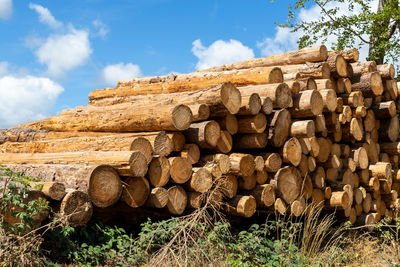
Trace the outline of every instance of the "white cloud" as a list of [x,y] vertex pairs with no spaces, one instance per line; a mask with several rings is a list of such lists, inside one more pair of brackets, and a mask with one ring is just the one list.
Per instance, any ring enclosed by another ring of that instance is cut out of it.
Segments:
[[6,20],[10,18],[12,14],[12,0],[0,0],[0,19]]
[[8,72],[8,62],[4,61],[1,61],[0,64],[0,76],[3,76],[7,74]]
[[196,70],[205,69],[214,66],[236,62],[245,60],[253,58],[254,54],[252,49],[244,45],[240,42],[236,40],[232,40],[227,41],[219,40],[216,41],[208,47],[204,47],[200,39],[198,39],[193,42],[192,53],[199,59],[196,65]]
[[[267,56],[276,54],[298,49],[298,45],[297,42],[301,36],[308,34],[302,31],[295,32],[291,32],[289,28],[284,28],[276,27],[276,32],[274,38],[265,38],[262,42],[257,42],[257,47],[260,48],[262,56]],[[309,22],[317,20],[321,17],[322,11],[320,7],[316,5],[314,5],[307,9],[302,9],[299,13],[296,19],[299,21],[305,21]],[[327,9],[338,7],[339,8],[336,16],[348,15],[349,13],[348,3],[340,3],[336,1],[329,1],[326,6]],[[359,48],[360,56],[360,60],[365,60],[368,54],[368,46],[360,42],[356,47]],[[324,44],[330,49],[333,44],[337,41],[335,36],[331,35]],[[353,13],[358,14],[361,10],[361,6],[356,4]],[[371,8],[376,7],[378,0],[373,0],[371,3]],[[364,37],[368,40],[368,35]],[[321,44],[323,42],[317,42],[317,44]]]
[[29,8],[34,10],[39,14],[39,18],[40,22],[44,23],[53,28],[58,28],[62,26],[63,24],[55,19],[54,17],[48,9],[40,5],[31,3],[29,4]]
[[92,23],[95,28],[98,31],[95,34],[95,36],[98,36],[102,38],[103,39],[105,39],[110,30],[109,27],[100,20],[98,19],[97,19],[92,22]]
[[110,85],[116,85],[119,80],[125,80],[141,76],[141,70],[139,66],[131,63],[127,63],[125,64],[121,62],[121,63],[106,66],[101,72],[101,77],[104,82]]
[[47,65],[49,74],[55,76],[62,76],[66,72],[77,67],[84,65],[87,61],[92,52],[90,45],[88,30],[77,30],[70,25],[67,34],[54,34],[49,36],[40,46],[35,53],[39,62]]
[[58,97],[63,91],[63,87],[48,78],[38,77],[27,75],[23,77],[18,77],[11,75],[0,77],[0,128],[6,128],[30,121],[42,119],[50,115],[51,109],[55,103]]

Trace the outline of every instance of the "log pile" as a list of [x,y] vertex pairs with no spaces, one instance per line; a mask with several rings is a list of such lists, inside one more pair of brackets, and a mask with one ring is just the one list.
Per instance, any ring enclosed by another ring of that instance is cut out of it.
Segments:
[[308,213],[311,204],[336,213],[338,218],[345,218],[354,224],[369,224],[378,222],[383,217],[392,218],[398,208],[400,184],[399,159],[400,148],[398,112],[400,108],[398,94],[399,85],[394,79],[395,74],[392,64],[378,65],[374,62],[359,62],[357,49],[329,52],[323,45],[282,54],[215,67],[194,73],[140,78],[118,82],[117,87],[98,90],[89,93],[89,105],[63,111],[56,116],[18,126],[0,133],[0,164],[29,176],[40,177],[44,184],[42,191],[44,196],[60,203],[60,214],[73,214],[70,218],[71,225],[82,225],[98,214],[102,216],[120,214],[155,216],[180,215],[202,206],[208,193],[213,192],[211,200],[219,203],[224,211],[234,216],[251,217],[257,212],[301,216]]

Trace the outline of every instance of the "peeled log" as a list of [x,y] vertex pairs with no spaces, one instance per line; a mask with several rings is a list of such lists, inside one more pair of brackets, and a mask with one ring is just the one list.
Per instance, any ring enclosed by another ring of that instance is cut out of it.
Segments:
[[290,127],[291,123],[291,116],[288,110],[284,109],[274,111],[271,115],[267,117],[268,126],[269,126],[267,130],[268,134],[268,139],[270,144],[275,147],[281,147],[284,143],[289,134]]
[[338,208],[339,207],[345,209],[347,209],[350,205],[350,201],[349,197],[348,192],[344,191],[339,191],[335,192],[332,192],[331,198],[329,199],[329,203],[330,207],[334,207]]
[[290,136],[298,138],[307,137],[311,137],[315,135],[315,128],[314,121],[312,120],[306,120],[302,121],[297,121],[292,123],[290,130]]
[[347,63],[343,56],[339,54],[330,54],[327,59],[326,61],[329,65],[330,71],[333,75],[335,77],[348,77],[349,75],[347,67]]
[[81,191],[72,191],[67,194],[63,199],[60,206],[60,215],[67,218],[69,225],[73,227],[82,226],[87,224],[91,218],[93,213],[93,208],[88,195]]
[[172,186],[172,187],[168,189],[168,199],[167,208],[170,213],[174,215],[181,215],[184,211],[187,205],[187,200],[188,200],[186,191],[180,186]]
[[363,62],[359,62],[351,63],[352,68],[353,70],[353,74],[355,75],[359,75],[365,73],[372,72],[376,72],[377,70],[377,65],[375,61],[367,61]]
[[393,65],[391,64],[383,64],[381,65],[377,65],[377,71],[381,74],[382,78],[387,79],[394,79],[395,75],[395,70]]
[[232,214],[241,216],[247,218],[252,217],[256,210],[256,201],[254,197],[252,196],[244,196],[238,195],[228,201],[227,211]]
[[197,123],[191,124],[189,128],[184,132],[184,134],[188,143],[195,143],[201,148],[215,147],[217,144],[221,132],[219,124],[215,121],[204,121]]
[[130,206],[135,208],[144,205],[146,201],[148,198],[150,192],[150,188],[149,183],[146,178],[142,177],[129,177],[128,179],[123,182],[124,186],[124,189],[121,198],[124,202]]
[[236,69],[252,68],[256,67],[267,66],[288,65],[293,64],[302,64],[308,62],[317,62],[326,60],[328,53],[325,45],[320,45],[320,46],[305,48],[298,50],[286,52],[287,53],[262,58],[252,59],[245,61],[231,64],[227,64],[220,66],[207,69],[204,71],[220,71]]
[[297,73],[298,76],[299,74],[299,78],[304,78],[311,77],[315,79],[329,79],[330,77],[330,68],[328,64],[324,62],[319,62],[317,63],[308,63],[297,65],[285,65],[279,66],[277,67],[281,68],[283,74],[292,73]]
[[302,184],[301,178],[299,172],[293,167],[287,166],[278,170],[278,171],[275,175],[273,180],[271,180],[271,184],[273,184],[279,197],[283,199],[286,203],[290,204],[297,199],[301,192]]
[[[74,137],[62,139],[55,139],[39,141],[19,142],[5,142],[0,147],[1,152],[16,153],[50,153],[94,151],[119,151],[140,150],[145,156],[148,163],[150,162],[153,154],[153,149],[151,143],[147,138],[149,136],[142,137],[138,137],[137,134],[119,134],[115,135],[96,137]],[[155,138],[159,135],[158,133]]]
[[355,48],[351,48],[351,49],[336,51],[330,51],[328,52],[328,56],[330,56],[334,54],[338,54],[342,56],[343,56],[344,59],[349,62],[357,62],[359,58],[359,53],[357,49]]
[[249,154],[233,153],[229,155],[231,166],[231,171],[236,172],[234,173],[239,173],[244,176],[249,176],[253,174],[255,170],[255,166],[254,157]]
[[380,72],[367,72],[369,73],[365,73],[352,77],[351,81],[352,83],[352,90],[356,91],[360,91],[362,92],[364,97],[371,97],[378,96],[382,95],[383,91],[383,86],[381,77],[379,73]]
[[258,68],[220,72],[197,72],[177,75],[174,80],[154,83],[138,83],[134,80],[119,81],[116,88],[96,89],[89,94],[89,101],[105,98],[130,96],[152,94],[163,94],[199,90],[216,86],[225,82],[230,82],[236,86],[242,86],[273,83],[278,83],[283,81],[283,76],[281,70],[275,67],[262,67]]
[[293,96],[293,108],[290,109],[290,112],[293,118],[304,118],[313,117],[322,113],[323,107],[323,100],[321,94],[316,90],[308,90],[300,92],[299,94]]
[[291,91],[286,83],[277,83],[275,84],[267,84],[257,85],[242,87],[238,87],[240,93],[244,96],[256,93],[263,99],[267,96],[271,100],[274,108],[288,108],[291,102]]
[[59,164],[78,165],[82,164],[91,165],[100,165],[104,164],[109,165],[115,168],[121,176],[144,176],[147,172],[147,161],[141,152],[135,151],[111,151],[107,152],[91,151],[86,152],[76,152],[54,153],[37,153],[33,154],[27,153],[0,153],[0,164]]

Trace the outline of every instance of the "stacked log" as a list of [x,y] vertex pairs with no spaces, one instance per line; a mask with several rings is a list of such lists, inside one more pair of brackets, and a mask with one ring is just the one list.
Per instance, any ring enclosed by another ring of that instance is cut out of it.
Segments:
[[[250,217],[257,213],[275,213],[293,216],[306,216],[311,205],[337,213],[337,218],[345,218],[354,224],[371,224],[386,216],[392,216],[398,207],[400,184],[399,159],[400,150],[398,112],[400,108],[398,100],[398,85],[394,79],[394,70],[391,64],[378,65],[374,62],[359,62],[357,49],[330,52],[322,45],[273,56],[215,67],[194,73],[140,78],[118,82],[117,87],[92,91],[89,96],[89,105],[64,111],[56,116],[18,126],[0,133],[0,163],[23,174],[41,178],[44,184],[44,196],[50,197],[48,183],[57,183],[67,188],[68,194],[58,194],[57,201],[62,200],[62,214],[71,214],[71,209],[79,211],[69,217],[73,225],[86,224],[93,212],[103,215],[107,209],[122,212],[128,208],[156,216],[161,214],[180,215],[210,203],[217,204],[226,212],[235,216]],[[71,199],[80,199],[72,204]]]

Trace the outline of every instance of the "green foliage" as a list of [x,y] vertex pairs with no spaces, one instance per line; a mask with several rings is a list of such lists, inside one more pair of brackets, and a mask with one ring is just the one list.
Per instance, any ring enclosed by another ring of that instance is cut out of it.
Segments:
[[[400,9],[398,0],[380,0],[380,6],[371,6],[377,1],[369,0],[297,0],[294,6],[289,6],[288,18],[287,23],[278,26],[291,28],[293,32],[301,31],[308,34],[302,36],[299,41],[299,47],[305,47],[310,46],[318,42],[326,42],[329,36],[336,36],[336,41],[331,48],[335,50],[341,50],[347,48],[356,47],[360,45],[368,45],[370,49],[368,60],[376,60],[378,64],[382,64],[383,60],[396,62],[400,54]],[[314,3],[320,7],[322,11],[321,15],[317,20],[311,21],[296,21],[296,13],[311,3]],[[347,9],[344,13],[336,4],[346,4]]]

